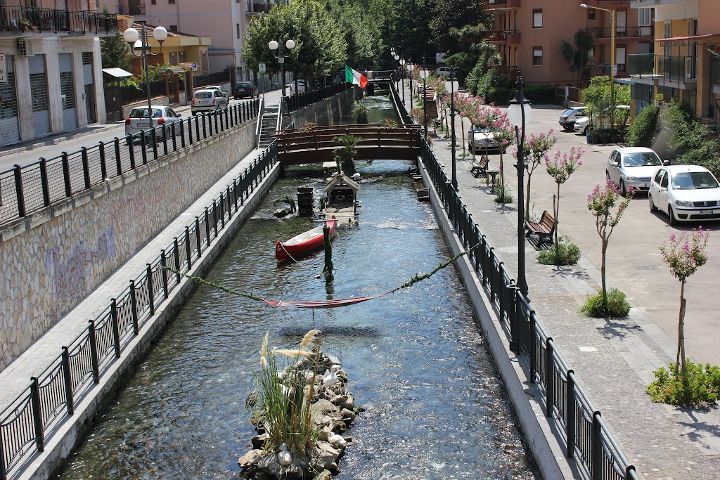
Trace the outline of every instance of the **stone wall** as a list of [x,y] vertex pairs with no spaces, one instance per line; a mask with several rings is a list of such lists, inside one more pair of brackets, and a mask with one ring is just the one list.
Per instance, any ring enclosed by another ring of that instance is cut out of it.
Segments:
[[224,132],[120,176],[33,214],[20,223],[0,230],[0,369],[4,368],[83,299],[198,198],[254,148],[256,122],[252,120],[243,126]]
[[351,113],[353,103],[356,97],[359,98],[359,91],[356,87],[344,91],[328,99],[308,106],[291,113],[291,117],[295,124],[295,128],[302,128],[305,123],[311,122],[321,126],[326,126],[341,123],[341,119]]

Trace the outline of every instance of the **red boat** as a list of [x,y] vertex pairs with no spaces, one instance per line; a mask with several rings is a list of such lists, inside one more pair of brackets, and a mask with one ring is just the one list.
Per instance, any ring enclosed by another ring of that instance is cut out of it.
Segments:
[[[324,244],[323,224],[296,236],[284,242],[276,241],[275,246],[275,254],[278,261],[282,261],[299,258],[312,252],[323,248]],[[337,220],[333,218],[325,221],[330,230],[330,237],[333,238],[336,232]]]

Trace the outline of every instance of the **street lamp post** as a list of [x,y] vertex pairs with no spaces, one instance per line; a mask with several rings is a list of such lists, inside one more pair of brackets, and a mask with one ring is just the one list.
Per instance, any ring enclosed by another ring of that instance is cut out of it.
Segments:
[[[400,58],[399,54],[397,52],[393,51],[393,58],[397,61],[399,62]],[[401,80],[402,76],[401,75],[397,75],[399,76],[396,76],[396,90],[398,87],[398,85]],[[395,68],[397,74],[397,67],[396,69]],[[402,70],[400,73],[402,74]]]
[[[145,79],[146,94],[148,106],[148,118],[152,118],[152,105],[149,76],[148,71],[148,63],[147,54],[151,51],[147,41],[146,22],[141,21],[137,22],[141,25],[142,35],[135,28],[131,27],[122,32],[124,40],[130,44],[130,51],[132,55],[141,57],[142,66]],[[153,36],[160,44],[161,52],[162,50],[162,43],[167,39],[167,30],[161,26],[156,26],[153,31]],[[139,55],[135,53],[135,49],[138,45],[138,41],[141,50]]]
[[413,102],[412,77],[412,73],[414,66],[413,64],[407,62],[406,67],[409,73],[409,77],[410,101],[410,110],[412,113],[413,107]]
[[[289,57],[290,55],[289,51],[295,47],[295,42],[293,39],[289,39],[285,42],[284,46],[288,53],[283,53],[283,49],[281,44],[274,40],[268,42],[268,46],[277,60],[281,67],[282,96],[286,96],[285,79],[285,59]],[[297,86],[296,89],[297,92]]]
[[616,67],[615,62],[616,51],[615,47],[616,29],[616,12],[614,9],[610,9],[588,5],[588,4],[583,3],[579,6],[586,9],[592,9],[604,11],[610,13],[611,17],[611,55],[610,84],[610,115],[611,129],[614,129],[615,123],[615,89],[614,85],[615,81],[615,71]]
[[516,141],[518,146],[517,161],[516,166],[517,170],[518,194],[517,192],[518,202],[517,230],[518,248],[518,258],[517,262],[518,266],[517,283],[518,289],[527,297],[528,289],[525,271],[525,246],[524,223],[525,219],[524,204],[524,182],[525,160],[524,143],[525,145],[525,129],[526,121],[529,121],[532,110],[528,100],[524,97],[522,76],[518,75],[516,82],[516,90],[515,97],[508,108],[508,118],[515,127]]
[[399,60],[401,67],[401,82],[402,98],[402,102],[405,103],[404,86],[404,75],[405,77],[404,68],[406,63],[405,59],[401,59]]
[[420,75],[423,80],[423,123],[425,139],[427,140],[428,136],[427,117],[426,84],[426,80],[429,75],[429,71],[425,68],[421,68]]
[[454,89],[455,73],[455,69],[451,67],[449,78],[451,85],[451,109],[450,107],[451,125],[451,184],[456,191],[458,187],[456,175],[456,154],[455,150],[456,146],[455,125]]

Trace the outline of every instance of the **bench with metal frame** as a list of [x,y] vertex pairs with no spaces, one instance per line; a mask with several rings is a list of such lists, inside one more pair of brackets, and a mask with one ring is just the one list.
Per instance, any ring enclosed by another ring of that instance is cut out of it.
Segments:
[[542,214],[540,221],[536,223],[537,222],[525,221],[526,237],[533,235],[537,236],[538,240],[538,245],[545,243],[553,244],[553,238],[556,226],[556,222],[553,216],[549,214],[546,209]]

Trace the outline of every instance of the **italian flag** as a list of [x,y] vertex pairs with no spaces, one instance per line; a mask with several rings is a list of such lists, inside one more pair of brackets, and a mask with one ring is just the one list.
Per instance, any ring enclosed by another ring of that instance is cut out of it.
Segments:
[[354,84],[359,86],[364,90],[368,82],[366,76],[346,65],[345,66],[345,78],[346,82]]

